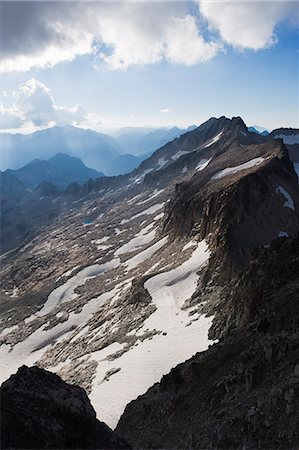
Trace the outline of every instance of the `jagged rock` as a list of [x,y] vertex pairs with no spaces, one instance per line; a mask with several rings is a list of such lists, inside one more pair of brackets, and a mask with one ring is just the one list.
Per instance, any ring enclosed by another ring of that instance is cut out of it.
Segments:
[[1,385],[1,449],[8,449],[121,449],[130,448],[126,441],[120,438],[106,425],[96,419],[96,415],[84,390],[77,386],[67,384],[54,374],[39,368],[22,366],[15,375]]

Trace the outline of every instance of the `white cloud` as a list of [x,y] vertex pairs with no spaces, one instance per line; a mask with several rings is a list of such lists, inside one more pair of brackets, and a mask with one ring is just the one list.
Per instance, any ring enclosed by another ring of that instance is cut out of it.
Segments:
[[65,125],[69,124],[78,125],[84,122],[88,119],[88,114],[82,106],[78,105],[71,107],[56,105],[50,91],[46,85],[35,79],[31,79],[20,86],[18,91],[14,94],[14,103],[12,107],[6,109],[0,104],[0,124],[2,129],[14,129],[19,128],[25,125],[36,127],[43,127],[51,124],[56,125]]
[[172,109],[170,108],[163,108],[159,111],[162,113],[171,113],[172,111]]
[[[2,71],[26,71],[33,67],[51,67],[62,61],[70,61],[80,55],[93,54],[96,58],[97,63],[105,64],[111,69],[125,69],[133,65],[152,64],[164,60],[174,63],[189,65],[207,61],[215,56],[220,47],[215,43],[205,41],[199,31],[194,17],[188,14],[187,2],[109,2],[79,3],[69,2],[25,2],[14,6],[14,2],[2,2],[4,29],[2,33],[5,37],[2,43]],[[18,40],[15,39],[16,20],[20,25],[18,29]]]
[[198,0],[199,8],[201,13],[207,20],[210,26],[218,31],[223,41],[239,49],[249,49],[258,50],[268,47],[277,42],[277,37],[275,33],[276,26],[281,22],[285,20],[294,21],[295,16],[298,19],[297,1],[257,1],[253,0],[241,1],[240,0],[220,1]]
[[196,24],[195,17],[188,15],[186,17],[174,19],[167,29],[166,36],[167,36],[165,54],[166,52],[166,59],[173,63],[184,64],[190,66],[200,62],[207,62],[216,56],[220,49],[219,43],[211,42],[206,42],[200,34]]
[[[154,64],[164,60],[169,62],[188,66],[209,61],[217,55],[223,46],[223,42],[239,49],[247,48],[257,50],[270,46],[277,41],[276,31],[277,25],[283,21],[298,22],[297,2],[293,1],[215,0],[194,0],[199,6],[198,11],[192,10],[188,1],[155,2],[137,1],[113,2],[1,2],[1,32],[0,49],[2,56],[1,71],[26,71],[34,67],[40,68],[51,67],[63,61],[71,61],[81,55],[91,55],[96,64],[105,65],[113,70],[126,68],[136,65]],[[210,30],[217,31],[217,37],[212,40],[208,40],[199,25],[198,12],[208,22]]]
[[6,130],[7,129],[16,129],[21,127],[23,123],[23,119],[21,115],[19,115],[17,111],[15,111],[12,109],[5,109],[1,103],[0,106],[0,129]]

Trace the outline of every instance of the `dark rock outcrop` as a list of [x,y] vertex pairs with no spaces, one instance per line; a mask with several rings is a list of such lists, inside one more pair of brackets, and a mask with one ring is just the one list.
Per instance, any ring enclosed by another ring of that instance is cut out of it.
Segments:
[[120,438],[106,425],[96,419],[96,415],[84,390],[77,386],[67,384],[54,374],[39,368],[22,366],[15,375],[11,376],[1,387],[1,449],[119,449],[130,448],[126,441]]
[[298,264],[299,260],[299,236],[292,239],[288,238],[277,239],[269,249],[265,248],[255,254],[249,268],[241,275],[237,274],[230,284],[224,304],[223,323],[227,320],[230,324],[224,337],[205,352],[196,355],[188,361],[178,366],[144,394],[128,405],[116,429],[122,435],[136,448],[207,448],[230,449],[284,449],[299,448],[299,311],[298,306],[299,284]]

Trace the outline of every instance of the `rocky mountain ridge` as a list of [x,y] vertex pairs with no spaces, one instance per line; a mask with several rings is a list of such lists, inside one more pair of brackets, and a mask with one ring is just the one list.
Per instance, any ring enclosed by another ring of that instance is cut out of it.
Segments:
[[[60,208],[55,219],[42,225],[34,236],[18,248],[2,256],[0,307],[2,311],[0,356],[5,362],[3,374],[6,378],[22,364],[35,364],[57,373],[65,380],[85,387],[98,416],[114,428],[127,404],[139,395],[143,394],[173,368],[213,344],[218,337],[221,320],[217,318],[217,305],[221,304],[228,275],[243,270],[254,247],[269,245],[271,241],[287,234],[291,235],[298,230],[298,181],[282,140],[272,140],[248,131],[240,118],[231,119],[214,119],[159,150],[130,175],[93,180],[81,187],[73,186],[72,190],[59,198],[49,197],[49,202]],[[161,166],[161,157],[166,162]]]

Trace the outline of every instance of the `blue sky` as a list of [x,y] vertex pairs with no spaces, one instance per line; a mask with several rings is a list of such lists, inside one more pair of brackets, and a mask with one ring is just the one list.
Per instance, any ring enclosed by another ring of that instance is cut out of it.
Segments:
[[[39,15],[47,18],[46,2],[40,12],[38,4],[24,2],[29,6],[23,29],[24,41],[36,39],[36,46],[29,51],[24,47],[15,49],[13,35],[5,50],[4,69],[1,76],[2,129],[25,132],[57,124],[72,124],[104,131],[125,126],[185,126],[201,123],[211,117],[240,115],[248,125],[257,124],[271,129],[283,126],[298,126],[299,79],[298,25],[293,2],[222,2],[217,5],[207,2],[188,3],[168,2],[135,6],[127,3],[118,4],[118,8],[105,9],[102,3],[88,3],[89,13],[85,20],[80,9],[77,18],[71,17],[65,2],[58,5],[55,18],[49,12],[48,29],[59,20],[66,25],[57,40],[57,28],[40,39]],[[96,24],[104,31],[92,31],[95,14],[99,14]],[[61,55],[61,42],[66,53]],[[70,19],[75,26],[68,29]],[[76,47],[78,40],[82,43],[80,48]]]

